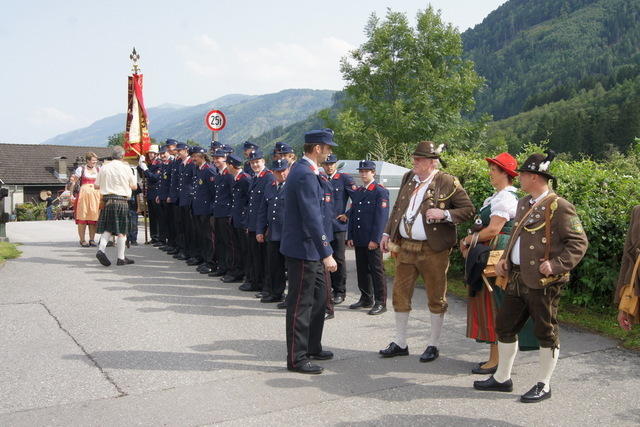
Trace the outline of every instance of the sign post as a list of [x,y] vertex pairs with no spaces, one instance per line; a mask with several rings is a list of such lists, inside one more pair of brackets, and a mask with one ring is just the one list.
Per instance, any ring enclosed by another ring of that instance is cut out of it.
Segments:
[[205,119],[205,123],[208,128],[212,131],[212,138],[211,143],[218,141],[218,132],[222,130],[226,125],[227,121],[225,116],[223,112],[219,110],[211,110],[206,114]]

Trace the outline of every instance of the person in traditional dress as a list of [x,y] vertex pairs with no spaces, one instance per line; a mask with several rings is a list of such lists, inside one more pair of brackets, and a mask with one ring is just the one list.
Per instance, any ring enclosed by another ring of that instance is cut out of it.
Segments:
[[[618,305],[623,297],[625,286],[629,285],[633,288],[625,298],[636,298],[640,297],[640,285],[638,282],[638,272],[640,269],[636,265],[640,260],[640,205],[636,205],[633,209],[626,239],[623,250],[621,267],[615,294],[615,301]],[[631,330],[633,324],[640,324],[640,314],[638,311],[638,305],[635,300],[634,303],[628,305],[635,308],[628,311],[623,310],[625,304],[621,304],[618,316],[618,322],[621,328],[628,331]]]
[[[516,188],[512,185],[514,178],[518,176],[516,159],[508,153],[504,152],[493,158],[485,158],[489,166],[489,175],[491,184],[496,190],[491,196],[485,199],[475,221],[477,228],[474,233],[461,240],[460,248],[463,255],[466,259],[470,249],[478,243],[484,245],[491,250],[505,250],[507,245],[517,211],[518,198]],[[480,363],[472,369],[472,373],[479,374],[490,374],[495,373],[498,363],[498,357],[497,336],[495,324],[495,316],[504,298],[504,291],[494,283],[490,290],[480,279],[481,288],[477,289],[470,288],[467,310],[467,337],[474,339],[478,342],[490,343],[490,355],[488,361]],[[533,333],[533,325],[530,317],[524,328],[519,334],[519,346],[522,351],[538,349],[539,345]]]
[[[71,178],[71,182],[75,184],[79,182],[79,191],[76,196],[74,214],[77,226],[80,243],[82,247],[97,246],[94,241],[100,209],[101,194],[95,187],[95,183],[99,169],[97,166],[98,158],[96,154],[88,151],[85,155],[86,164],[77,168]],[[87,226],[89,229],[89,242],[86,241],[86,232]]]

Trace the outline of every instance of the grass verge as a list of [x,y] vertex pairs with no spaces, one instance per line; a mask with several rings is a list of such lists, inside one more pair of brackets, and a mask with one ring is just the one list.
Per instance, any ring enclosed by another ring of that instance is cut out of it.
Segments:
[[[560,322],[583,329],[618,340],[623,347],[637,351],[640,350],[640,325],[636,325],[631,331],[624,331],[618,326],[617,319],[617,310],[612,307],[600,310],[592,309],[574,305],[561,300],[558,316]],[[464,299],[467,297],[467,290],[460,276],[455,273],[450,273],[448,280],[448,293]],[[395,266],[392,258],[385,260],[385,270],[387,275],[391,277],[395,277]],[[420,277],[417,281],[422,285],[422,280]]]
[[4,262],[5,260],[10,259],[16,258],[20,256],[22,252],[18,250],[15,244],[8,242],[0,242],[0,264]]

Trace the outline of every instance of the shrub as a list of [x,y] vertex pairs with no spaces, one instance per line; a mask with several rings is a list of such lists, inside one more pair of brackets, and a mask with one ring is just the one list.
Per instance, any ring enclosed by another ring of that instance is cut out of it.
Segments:
[[16,205],[16,215],[17,221],[37,221],[46,219],[46,203],[42,202],[43,203],[25,203]]

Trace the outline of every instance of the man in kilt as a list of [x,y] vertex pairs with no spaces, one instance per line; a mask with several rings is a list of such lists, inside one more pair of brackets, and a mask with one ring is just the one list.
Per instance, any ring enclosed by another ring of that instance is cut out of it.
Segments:
[[96,188],[100,190],[105,207],[100,212],[97,231],[101,236],[99,247],[96,256],[102,265],[107,266],[112,265],[105,253],[106,247],[112,236],[116,234],[117,265],[133,264],[135,262],[125,257],[126,236],[130,229],[128,202],[133,190],[137,189],[137,182],[134,172],[130,166],[123,161],[124,149],[120,146],[115,146],[112,153],[112,161],[106,164],[101,168],[96,181]]

